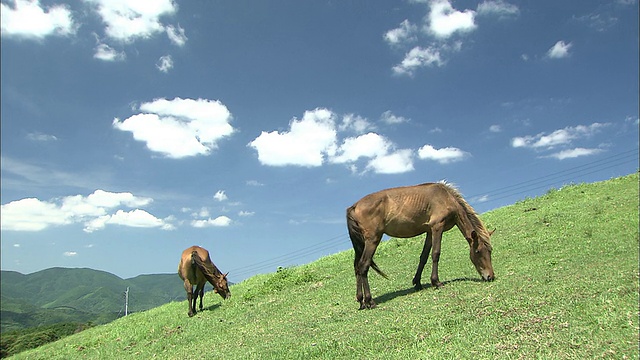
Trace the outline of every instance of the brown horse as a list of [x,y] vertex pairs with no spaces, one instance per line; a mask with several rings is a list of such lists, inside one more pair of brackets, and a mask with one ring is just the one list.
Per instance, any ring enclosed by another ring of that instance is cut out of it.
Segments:
[[436,287],[442,286],[438,276],[438,264],[440,255],[442,234],[456,225],[470,245],[470,258],[476,269],[486,282],[495,279],[491,261],[491,252],[490,237],[493,232],[488,232],[472,208],[455,188],[443,182],[387,189],[367,195],[347,209],[347,224],[349,233],[355,252],[354,266],[357,286],[356,297],[361,309],[372,308],[376,305],[371,296],[367,274],[370,266],[383,277],[387,277],[373,261],[373,256],[384,234],[395,237],[406,238],[416,236],[426,232],[426,237],[420,260],[413,282],[416,290],[421,290],[421,275],[432,248],[432,263],[431,284]]
[[[227,274],[222,274],[211,260],[207,250],[198,246],[193,246],[183,250],[177,273],[184,282],[184,286],[187,293],[187,297],[189,305],[189,310],[188,314],[191,318],[196,312],[196,301],[199,294],[200,298],[200,303],[199,310],[203,311],[203,303],[204,287],[207,281],[213,285],[214,291],[221,295],[224,299],[228,299],[231,295],[228,287]],[[193,285],[197,285],[194,293],[193,289]]]

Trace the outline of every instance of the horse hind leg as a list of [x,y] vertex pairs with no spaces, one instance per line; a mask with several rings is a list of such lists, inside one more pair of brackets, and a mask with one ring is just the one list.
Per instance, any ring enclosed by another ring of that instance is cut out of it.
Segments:
[[372,242],[365,242],[364,250],[356,268],[357,286],[357,299],[360,303],[360,309],[368,309],[375,308],[376,304],[372,297],[368,280],[368,271],[371,265],[372,259],[377,247],[379,240]]
[[200,287],[199,288],[199,293],[197,290],[197,294],[198,294],[200,299],[199,310],[202,311],[203,309],[203,300],[204,290],[205,284],[204,284]]
[[193,287],[189,281],[185,279],[184,283],[184,287],[187,294],[187,297],[189,309],[188,313],[189,317],[193,316],[195,312],[195,306],[191,304],[195,303],[194,302],[193,296],[194,298],[193,291]]

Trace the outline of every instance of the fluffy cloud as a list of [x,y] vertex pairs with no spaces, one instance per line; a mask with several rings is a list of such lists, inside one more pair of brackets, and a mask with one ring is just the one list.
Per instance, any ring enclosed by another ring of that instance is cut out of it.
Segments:
[[442,58],[440,49],[434,46],[433,47],[423,48],[418,46],[410,50],[405,56],[401,63],[392,68],[393,73],[397,75],[413,75],[418,68],[434,66],[441,66],[445,63]]
[[114,193],[101,190],[97,190],[86,197],[81,195],[69,196],[51,201],[44,201],[34,198],[28,198],[15,201],[2,205],[2,220],[1,225],[3,230],[24,231],[40,231],[52,226],[66,225],[76,223],[85,223],[84,232],[90,232],[102,229],[108,224],[116,224],[137,227],[158,227],[168,230],[174,227],[164,220],[158,219],[144,210],[137,209],[128,212],[118,209],[113,215],[108,212],[120,207],[136,208],[150,204],[153,199],[136,196],[130,193]]
[[337,150],[336,156],[332,157],[331,161],[335,163],[351,163],[357,161],[360,157],[370,158],[374,158],[387,155],[393,144],[381,135],[374,133],[370,133],[356,137],[346,138],[341,146]]
[[177,5],[171,0],[140,0],[136,1],[126,0],[84,0],[97,6],[97,11],[106,26],[105,33],[109,38],[125,43],[129,43],[137,39],[147,39],[159,33],[165,32],[166,28],[159,19],[163,16],[172,15],[177,11]]
[[277,131],[269,132],[264,132],[248,145],[258,151],[258,159],[263,165],[280,166],[293,165],[311,167],[322,166],[326,156],[334,153],[336,145],[335,113],[323,108],[318,108],[311,111],[306,111],[300,120],[294,118],[290,124],[290,130],[282,133]]
[[[364,124],[370,124],[367,120],[351,114],[345,116],[340,126],[336,125],[338,115],[326,109],[319,108],[305,113],[302,120],[295,119],[291,121],[289,131],[281,132],[264,132],[248,145],[258,151],[258,158],[261,164],[271,166],[284,166],[289,165],[315,167],[327,164],[344,164],[355,173],[360,172],[358,168],[377,173],[383,174],[402,173],[414,170],[413,162],[415,157],[415,151],[410,149],[398,149],[394,143],[382,135],[372,132],[339,140],[339,135],[348,130],[363,129],[368,127],[354,126],[353,118]],[[441,164],[459,160],[469,154],[458,149],[447,148],[439,150],[432,149],[441,157],[436,158]],[[390,118],[395,118],[390,111],[382,115]],[[422,153],[426,154],[426,150],[422,149]],[[426,155],[420,158],[430,158]],[[396,117],[395,122],[400,122]]]
[[140,109],[143,113],[132,116],[121,122],[117,117],[113,122],[113,127],[119,130],[132,132],[135,140],[144,142],[149,150],[160,153],[171,158],[181,158],[199,155],[208,155],[213,149],[217,148],[217,142],[223,138],[231,135],[235,131],[230,124],[232,117],[226,106],[217,101],[202,99],[197,100],[176,98],[172,100],[162,98],[141,105]]
[[187,38],[185,34],[185,30],[182,27],[178,26],[177,28],[172,25],[170,25],[166,27],[166,32],[168,37],[172,43],[178,46],[182,46],[186,44]]
[[435,36],[439,38],[447,38],[458,32],[469,32],[475,30],[476,26],[474,21],[475,11],[471,10],[459,11],[454,9],[450,2],[447,0],[435,0],[430,2],[430,11],[428,15],[428,31]]
[[380,120],[385,123],[390,125],[402,123],[407,122],[410,120],[401,116],[397,116],[395,115],[389,110],[390,111],[385,111],[381,116]]
[[380,174],[393,174],[409,172],[414,170],[413,163],[413,152],[408,149],[403,149],[386,155],[375,157],[368,164],[366,168]]
[[169,55],[163,55],[165,56],[161,56],[156,64],[156,68],[160,71],[164,73],[168,73],[170,69],[172,69],[174,65],[172,57]]
[[564,148],[552,154],[543,157],[554,158],[560,160],[569,159],[584,156],[588,156],[598,154],[604,151],[602,148],[586,148],[580,147],[572,148],[568,148],[573,142],[591,138],[602,130],[610,125],[609,123],[594,123],[590,125],[580,125],[573,127],[567,127],[562,129],[556,130],[549,134],[543,133],[521,137],[514,137],[511,142],[513,148],[528,148],[540,152],[553,150],[559,148]]
[[126,54],[123,52],[119,52],[114,49],[106,44],[100,43],[96,46],[93,58],[105,61],[122,61],[126,59]]
[[173,230],[175,227],[171,224],[157,218],[144,210],[138,209],[130,211],[119,210],[114,214],[101,216],[86,223],[84,231],[90,233],[94,231],[104,229],[106,225],[110,224],[117,225],[121,225],[130,227],[147,228],[160,228],[164,230]]
[[216,194],[212,197],[216,200],[221,202],[227,200],[228,198],[225,192],[226,191],[220,190],[216,192]]
[[396,45],[404,43],[412,42],[417,40],[416,33],[418,29],[416,25],[412,24],[407,20],[404,20],[398,28],[393,29],[386,32],[383,37],[386,42],[391,45]]
[[225,216],[220,216],[214,219],[209,218],[205,220],[193,220],[191,223],[192,226],[197,228],[216,227],[225,227],[231,225],[232,221],[229,217]]
[[0,4],[0,20],[2,36],[39,40],[51,35],[66,36],[74,34],[76,29],[71,12],[65,5],[56,5],[45,8],[40,4],[39,0],[14,0],[10,2],[13,6],[4,3]]
[[430,145],[425,145],[418,150],[418,156],[422,159],[427,160],[431,160],[436,161],[442,164],[446,164],[454,162],[460,161],[469,156],[467,152],[454,147],[449,147],[437,149]]
[[490,1],[492,0],[486,0],[478,5],[477,10],[477,15],[495,15],[501,18],[513,17],[518,15],[520,11],[516,5],[510,4],[502,0]]
[[520,147],[538,149],[550,149],[562,145],[568,145],[574,140],[592,136],[605,127],[611,125],[607,123],[594,123],[590,125],[580,125],[573,127],[568,127],[554,131],[550,134],[542,133],[532,136],[516,137],[511,140],[512,147],[516,148]]
[[558,41],[554,46],[549,49],[546,55],[548,58],[553,59],[567,58],[570,55],[569,50],[571,49],[572,45],[571,43],[566,43],[563,41]]

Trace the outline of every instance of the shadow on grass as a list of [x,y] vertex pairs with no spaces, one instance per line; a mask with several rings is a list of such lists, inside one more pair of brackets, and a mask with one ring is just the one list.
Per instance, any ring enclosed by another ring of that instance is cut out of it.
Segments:
[[217,303],[215,304],[214,304],[208,307],[206,307],[202,310],[212,311],[220,307],[222,305],[218,303]]
[[[392,292],[382,295],[374,299],[374,300],[378,305],[394,299],[401,296],[405,296],[419,291],[423,291],[427,289],[434,288],[434,286],[430,284],[423,284],[423,290],[417,290],[413,287]],[[478,278],[473,278],[465,277],[463,278],[459,278],[448,280],[443,282],[443,286],[445,286],[452,283],[465,281],[474,282],[483,282],[483,280]]]

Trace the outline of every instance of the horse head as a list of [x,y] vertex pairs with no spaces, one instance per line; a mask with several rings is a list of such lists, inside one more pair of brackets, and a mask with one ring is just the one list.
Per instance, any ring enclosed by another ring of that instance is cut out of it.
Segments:
[[216,283],[214,287],[214,292],[218,293],[223,299],[228,299],[232,296],[231,295],[228,285],[227,277],[228,273],[224,274],[221,274],[217,276],[216,277]]
[[[470,258],[476,269],[481,276],[486,281],[493,281],[495,277],[491,261],[491,256],[492,248],[489,241],[489,238],[485,239],[480,238],[475,229],[471,234],[471,238],[467,239],[470,246]],[[487,234],[491,236],[495,230],[493,230]]]

